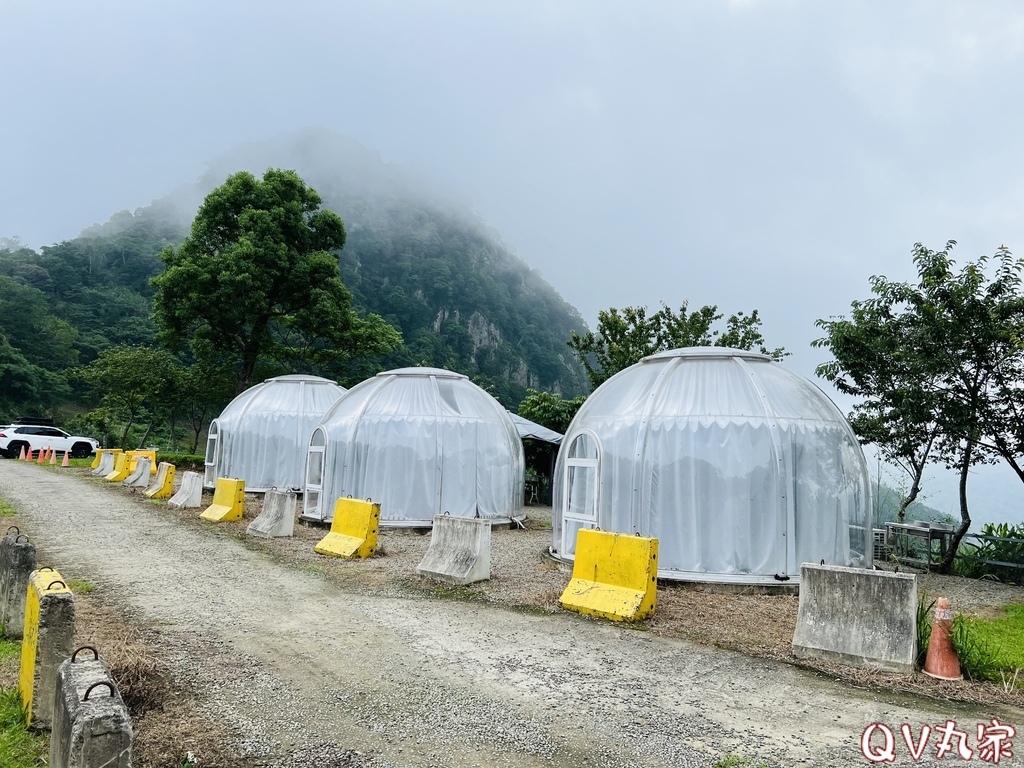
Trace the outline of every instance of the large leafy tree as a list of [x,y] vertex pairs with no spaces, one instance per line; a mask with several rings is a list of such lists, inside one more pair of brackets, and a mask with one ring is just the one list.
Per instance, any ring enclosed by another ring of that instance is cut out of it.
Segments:
[[266,358],[292,370],[389,352],[402,343],[399,334],[378,315],[359,316],[351,307],[352,296],[340,280],[337,256],[331,253],[343,247],[347,236],[340,216],[320,208],[321,199],[294,171],[269,169],[260,181],[247,171],[235,174],[206,197],[192,224],[190,235],[178,249],[169,246],[159,254],[167,269],[155,279],[155,315],[162,339],[174,350],[190,345],[197,356],[234,369],[237,393],[252,384],[259,363]]
[[141,446],[157,421],[164,417],[175,392],[180,373],[176,358],[166,350],[142,346],[120,346],[106,349],[92,363],[72,371],[73,376],[85,382],[92,393],[100,399],[103,413],[122,426],[118,443],[121,448],[126,448],[133,427],[142,422],[145,428],[144,434],[137,439]]
[[[861,436],[880,442],[889,453],[927,452],[923,460],[939,462],[958,472],[961,521],[939,570],[949,572],[959,544],[971,525],[967,494],[970,467],[998,455],[998,435],[1007,435],[1012,427],[1002,400],[1024,371],[1024,298],[1020,295],[1022,263],[1005,248],[998,249],[993,260],[983,256],[958,270],[950,255],[954,241],[938,252],[916,243],[912,254],[918,275],[916,283],[891,281],[883,277],[871,278],[872,299],[855,305],[851,320],[835,319],[821,323],[828,335],[818,343],[832,351],[836,362],[822,367],[822,372],[842,389],[866,399],[861,408],[869,427]],[[874,336],[882,348],[881,352],[851,343],[859,334],[869,343]],[[881,424],[886,426],[872,433],[870,426]]]
[[593,389],[618,372],[659,351],[696,346],[722,346],[748,350],[755,349],[776,359],[788,354],[781,348],[769,350],[764,345],[759,314],[756,309],[749,314],[739,312],[729,316],[722,331],[714,326],[725,316],[712,304],[690,312],[685,301],[677,312],[665,305],[649,316],[647,306],[612,308],[598,313],[598,330],[581,335],[574,331],[568,344],[584,365]]

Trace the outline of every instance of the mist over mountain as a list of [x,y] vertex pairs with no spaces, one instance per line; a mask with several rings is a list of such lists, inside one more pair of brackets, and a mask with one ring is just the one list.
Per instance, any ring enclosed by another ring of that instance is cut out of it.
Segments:
[[340,272],[359,310],[378,313],[402,332],[404,347],[383,359],[358,363],[345,370],[342,383],[350,385],[382,368],[427,365],[451,369],[468,375],[513,409],[529,387],[573,395],[586,391],[584,372],[565,344],[572,332],[586,330],[581,316],[538,273],[512,252],[459,195],[400,167],[384,163],[378,154],[353,140],[321,131],[309,131],[269,141],[243,145],[211,160],[203,177],[132,213],[122,211],[83,231],[78,238],[42,248],[38,254],[28,249],[0,250],[0,273],[43,292],[55,317],[77,329],[78,362],[90,362],[102,348],[119,343],[152,343],[156,333],[149,316],[152,290],[148,280],[163,270],[157,255],[166,245],[181,243],[203,198],[232,174],[245,169],[259,176],[269,167],[294,169],[345,222],[349,238],[340,258]]

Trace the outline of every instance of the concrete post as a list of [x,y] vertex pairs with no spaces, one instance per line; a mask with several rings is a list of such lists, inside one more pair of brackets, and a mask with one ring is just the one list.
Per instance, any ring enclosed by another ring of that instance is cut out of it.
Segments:
[[92,647],[79,649],[59,667],[53,707],[53,725],[51,734],[49,764],[51,768],[130,768],[133,737],[132,723],[123,700],[112,680],[109,669]]
[[416,569],[418,573],[438,581],[459,585],[463,585],[490,579],[491,520],[441,515],[434,517],[430,544],[424,557]]
[[56,570],[45,568],[33,572],[30,576],[27,591],[19,684],[19,690],[26,714],[26,721],[29,727],[45,730],[50,729],[58,668],[72,653],[74,632],[74,595]]
[[23,637],[26,596],[30,574],[36,569],[36,548],[25,535],[18,533],[8,533],[0,543],[0,623],[7,638],[17,640]]
[[288,537],[293,536],[296,504],[296,493],[289,491],[272,490],[265,492],[261,513],[247,528],[247,534],[260,537]]

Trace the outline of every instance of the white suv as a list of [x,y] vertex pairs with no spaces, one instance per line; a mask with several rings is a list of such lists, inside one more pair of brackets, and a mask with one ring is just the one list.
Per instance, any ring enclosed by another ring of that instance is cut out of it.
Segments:
[[90,456],[99,446],[98,440],[86,437],[72,436],[62,430],[52,426],[26,425],[13,425],[0,428],[0,452],[10,458],[18,458],[23,447],[33,452],[45,449],[53,448],[62,453],[70,451],[71,456],[79,458]]

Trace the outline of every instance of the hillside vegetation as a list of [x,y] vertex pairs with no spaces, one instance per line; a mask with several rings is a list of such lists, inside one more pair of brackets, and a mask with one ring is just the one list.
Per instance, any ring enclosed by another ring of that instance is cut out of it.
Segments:
[[[339,255],[340,274],[360,311],[378,313],[402,333],[403,346],[383,358],[358,360],[341,370],[299,370],[329,376],[349,386],[378,371],[408,365],[429,365],[464,372],[513,410],[531,387],[575,396],[586,390],[584,370],[565,344],[573,333],[587,330],[577,311],[516,255],[468,209],[414,179],[354,142],[320,134],[241,149],[214,162],[204,179],[132,213],[125,211],[67,241],[33,250],[13,240],[0,241],[0,420],[31,414],[66,415],[93,405],[74,368],[95,361],[103,351],[122,345],[156,346],[150,280],[164,269],[157,255],[167,245],[179,246],[204,195],[235,171],[293,167],[323,197],[323,207],[337,212],[345,222],[349,240]],[[268,363],[258,371],[264,377],[286,372]]]

